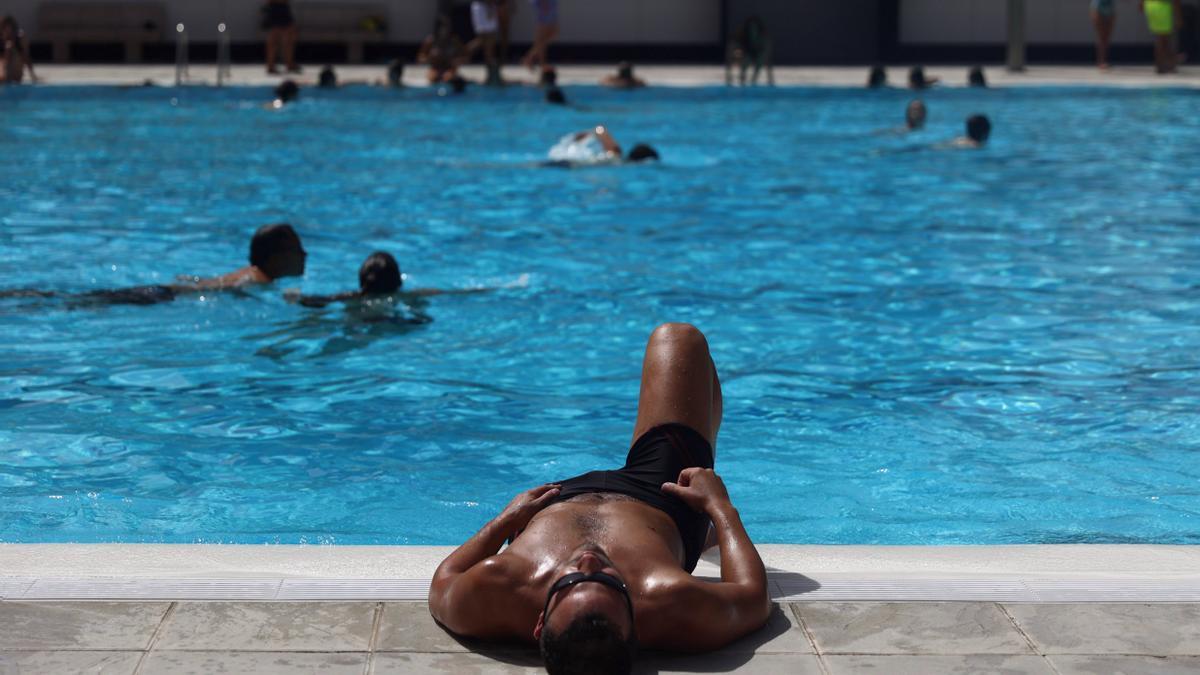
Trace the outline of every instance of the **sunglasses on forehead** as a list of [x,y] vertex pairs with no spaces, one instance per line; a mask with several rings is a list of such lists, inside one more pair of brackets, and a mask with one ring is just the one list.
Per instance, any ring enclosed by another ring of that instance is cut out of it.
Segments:
[[582,572],[575,572],[566,575],[554,582],[549,591],[543,612],[543,617],[548,616],[549,605],[557,593],[580,583],[591,582],[598,583],[614,589],[621,593],[625,600],[631,621],[633,617],[632,601],[625,583],[613,575],[602,572],[596,572],[588,575]]

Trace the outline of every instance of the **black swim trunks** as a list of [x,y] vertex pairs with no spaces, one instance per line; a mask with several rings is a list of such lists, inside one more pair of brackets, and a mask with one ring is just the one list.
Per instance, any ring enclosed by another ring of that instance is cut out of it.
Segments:
[[683,424],[667,424],[650,429],[637,439],[629,451],[624,468],[615,470],[590,472],[561,482],[561,491],[554,501],[561,501],[581,494],[610,492],[630,496],[646,503],[666,513],[677,525],[685,550],[684,569],[690,573],[694,570],[702,552],[711,520],[704,514],[696,512],[680,500],[661,491],[662,483],[676,481],[682,469],[692,467],[713,468],[714,458],[711,446],[701,434]]
[[285,2],[269,2],[264,8],[263,29],[280,28],[287,28],[293,25],[295,21],[290,5]]

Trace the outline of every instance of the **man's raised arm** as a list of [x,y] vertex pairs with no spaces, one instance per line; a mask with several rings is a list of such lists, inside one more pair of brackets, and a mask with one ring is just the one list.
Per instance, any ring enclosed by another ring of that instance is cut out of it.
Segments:
[[713,522],[721,557],[721,582],[715,584],[696,580],[680,595],[680,618],[686,625],[685,629],[674,631],[672,648],[691,651],[705,651],[719,648],[763,626],[770,615],[771,607],[764,564],[748,535],[720,477],[712,469],[690,468],[682,471],[676,483],[667,483],[662,486],[663,491],[679,498],[695,510],[706,513]]
[[503,591],[508,584],[495,584],[490,581],[504,581],[505,571],[494,557],[506,541],[522,531],[536,513],[549,504],[559,492],[559,485],[547,484],[517,495],[503,511],[443,561],[434,574],[429,593],[430,612],[439,623],[455,633],[483,638],[530,638],[522,633],[524,628],[511,620],[518,618],[511,611],[511,598],[506,598],[493,591]]

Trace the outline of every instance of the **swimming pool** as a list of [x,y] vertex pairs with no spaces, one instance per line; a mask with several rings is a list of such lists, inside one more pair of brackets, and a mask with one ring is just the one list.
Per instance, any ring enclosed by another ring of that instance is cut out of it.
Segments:
[[[261,110],[266,90],[72,88],[0,91],[0,154],[10,159],[0,189],[0,286],[73,292],[170,281],[176,274],[225,272],[243,264],[250,233],[265,222],[293,222],[309,250],[307,275],[272,288],[191,298],[156,306],[75,307],[56,299],[0,299],[0,540],[10,542],[170,542],[453,544],[463,540],[522,488],[620,462],[630,438],[644,338],[659,321],[691,321],[707,332],[727,397],[716,462],[756,542],[906,544],[1111,542],[1200,543],[1199,237],[1196,93],[1058,88],[928,92],[929,128],[911,137],[882,132],[902,122],[906,91],[668,89],[621,93],[583,87],[566,90],[581,109],[547,108],[532,89],[441,97],[428,90],[311,92],[282,114]],[[322,293],[352,288],[359,262],[375,248],[395,253],[411,287],[515,286],[487,294],[441,297],[379,317],[283,302],[282,287]],[[665,157],[661,165],[564,170],[536,166],[560,135],[602,122],[624,143],[651,142]],[[991,146],[979,152],[933,151],[973,112],[987,112],[996,126]]]

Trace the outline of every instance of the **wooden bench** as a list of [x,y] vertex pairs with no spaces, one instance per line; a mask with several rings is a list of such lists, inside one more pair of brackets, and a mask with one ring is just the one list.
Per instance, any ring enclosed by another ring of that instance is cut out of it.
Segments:
[[37,10],[37,39],[52,43],[53,60],[60,63],[68,61],[70,45],[75,42],[106,43],[111,42],[123,42],[126,62],[141,62],[144,43],[162,42],[167,29],[167,15],[165,5],[160,2],[70,2],[53,0],[39,3]]
[[374,31],[371,27],[372,19],[386,21],[388,14],[387,7],[380,4],[328,2],[302,2],[293,4],[294,15],[297,23],[298,39],[306,42],[346,44],[347,50],[347,60],[352,63],[362,63],[365,43],[382,43],[386,38],[386,27]]

